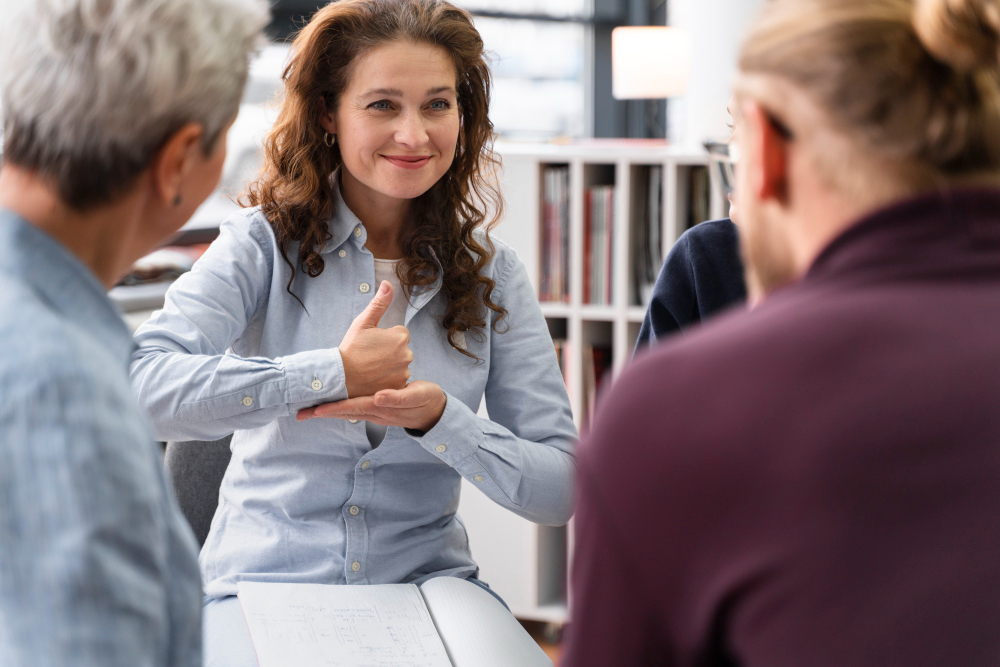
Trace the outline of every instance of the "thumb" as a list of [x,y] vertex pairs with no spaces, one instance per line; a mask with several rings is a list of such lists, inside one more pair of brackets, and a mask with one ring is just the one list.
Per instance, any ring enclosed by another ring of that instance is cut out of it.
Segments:
[[410,393],[405,390],[386,389],[378,391],[373,398],[375,406],[384,407],[394,408],[407,407],[410,400]]
[[378,291],[364,311],[356,317],[351,326],[351,330],[373,328],[377,327],[381,319],[391,304],[393,299],[393,289],[391,285],[388,281],[382,281]]

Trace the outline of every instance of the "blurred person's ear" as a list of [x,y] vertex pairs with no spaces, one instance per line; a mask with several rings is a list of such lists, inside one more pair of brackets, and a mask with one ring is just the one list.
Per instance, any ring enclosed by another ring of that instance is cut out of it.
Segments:
[[[182,127],[170,137],[153,160],[151,169],[156,192],[165,207],[177,206],[183,199],[186,177],[207,159],[202,146],[204,126],[190,122]],[[221,136],[220,141],[225,139]]]
[[775,204],[782,208],[790,204],[788,183],[789,167],[789,141],[781,132],[766,110],[757,101],[749,100],[743,104],[743,130],[746,134],[744,145],[747,149],[741,157],[741,168],[748,169],[749,183],[753,191],[754,198],[763,203]]

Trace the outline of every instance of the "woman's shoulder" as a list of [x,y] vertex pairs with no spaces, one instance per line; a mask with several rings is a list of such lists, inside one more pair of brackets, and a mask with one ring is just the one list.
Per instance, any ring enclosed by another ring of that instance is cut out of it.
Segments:
[[241,239],[253,241],[263,249],[268,251],[277,246],[273,228],[259,206],[244,208],[232,214],[223,221],[220,226],[220,236],[233,236],[235,240]]
[[492,245],[492,254],[483,270],[483,274],[494,280],[499,285],[506,281],[514,268],[522,263],[512,247],[492,234],[488,234],[482,230],[476,230],[473,235],[479,245],[488,251]]

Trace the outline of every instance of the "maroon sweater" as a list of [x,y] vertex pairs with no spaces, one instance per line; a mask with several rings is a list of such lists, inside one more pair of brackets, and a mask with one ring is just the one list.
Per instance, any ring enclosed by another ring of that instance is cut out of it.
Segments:
[[922,198],[879,212],[846,231],[825,250],[800,282],[771,296],[754,311],[725,316],[642,357],[605,396],[589,438],[580,446],[572,620],[568,633],[567,667],[632,665],[784,667],[1000,666],[1000,189]]

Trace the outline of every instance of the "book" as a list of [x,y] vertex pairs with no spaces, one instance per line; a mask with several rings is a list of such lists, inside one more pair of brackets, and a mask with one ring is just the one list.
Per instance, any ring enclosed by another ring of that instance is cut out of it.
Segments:
[[631,301],[632,305],[647,306],[651,298],[653,289],[662,264],[661,250],[662,242],[661,236],[663,208],[663,168],[660,164],[642,168],[646,173],[634,180],[634,192],[631,204],[631,230],[630,234],[632,266],[632,288]]
[[549,165],[544,167],[542,183],[541,239],[541,250],[540,301],[557,302],[567,302],[569,282],[569,183],[570,173],[567,165]]
[[691,228],[700,223],[709,219],[710,213],[710,177],[707,167],[692,167],[690,174],[690,202],[686,227]]
[[583,425],[588,430],[595,411],[597,397],[604,381],[611,376],[612,360],[612,349],[608,346],[587,344],[583,348],[584,363],[583,374],[584,416]]
[[552,667],[551,661],[501,603],[478,585],[452,577],[438,577],[421,584],[368,585],[364,586],[249,582],[238,583],[238,594],[260,667],[512,667]]
[[584,272],[583,303],[597,305],[610,305],[612,300],[612,260],[614,229],[614,185],[601,185],[589,188],[585,191],[584,214]]

